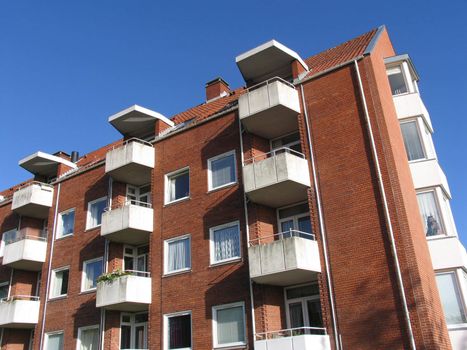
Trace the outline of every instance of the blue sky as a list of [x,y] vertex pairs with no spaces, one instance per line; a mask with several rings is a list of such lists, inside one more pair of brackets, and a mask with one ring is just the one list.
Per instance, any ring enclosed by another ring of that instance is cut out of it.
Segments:
[[234,61],[235,56],[272,38],[279,40],[305,57],[338,44],[382,24],[386,24],[397,52],[410,54],[421,77],[420,88],[435,128],[434,140],[440,162],[448,177],[453,195],[452,206],[461,239],[467,244],[467,192],[466,179],[467,119],[465,105],[467,98],[467,30],[465,26],[466,1],[360,1],[356,2],[316,1],[158,1],[133,0],[27,1],[0,1],[0,154],[3,166],[0,172],[0,189],[5,189],[31,176],[17,165],[18,160],[38,150],[49,152],[78,150],[82,155],[120,137],[107,122],[108,116],[133,104],[139,104],[169,116],[204,101],[204,83],[220,75],[233,87],[242,86],[243,82]]

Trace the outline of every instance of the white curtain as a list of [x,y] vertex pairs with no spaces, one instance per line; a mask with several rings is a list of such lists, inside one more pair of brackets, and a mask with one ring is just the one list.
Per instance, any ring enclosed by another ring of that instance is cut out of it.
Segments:
[[421,141],[417,126],[415,121],[411,122],[401,123],[401,129],[406,150],[407,154],[409,160],[414,160],[421,159],[425,158],[425,156],[421,142]]
[[212,186],[214,188],[230,183],[235,181],[235,177],[234,156],[230,155],[223,158],[215,160],[211,162]]
[[52,334],[47,336],[47,350],[63,350],[63,334]]
[[59,271],[55,273],[55,277],[53,287],[54,285],[53,292],[53,296],[59,296],[63,293],[61,293],[63,281],[63,271]]
[[175,271],[187,268],[189,268],[191,264],[190,260],[190,240],[187,238],[182,239],[168,243],[168,271]]
[[444,230],[443,230],[438,209],[436,204],[434,192],[417,193],[417,197],[424,227],[427,236],[433,236],[437,235],[444,234]]
[[243,307],[239,306],[240,307],[236,307],[225,309],[217,310],[217,338],[219,344],[225,344],[237,342],[241,342],[245,341],[244,326]]
[[81,341],[80,350],[96,350],[98,349],[99,337],[99,329],[97,328],[92,328],[90,329],[82,330],[80,336],[81,336],[80,341]]
[[215,261],[220,261],[236,257],[240,257],[240,238],[238,225],[227,227],[228,228],[219,229],[214,231],[214,243]]

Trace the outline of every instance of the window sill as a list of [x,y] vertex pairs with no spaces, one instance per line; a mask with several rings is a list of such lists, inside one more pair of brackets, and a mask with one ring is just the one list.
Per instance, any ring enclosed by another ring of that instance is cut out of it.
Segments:
[[69,238],[74,236],[74,233],[69,234],[64,236],[62,236],[55,238],[55,241],[59,241],[64,239]]
[[213,350],[227,350],[242,349],[246,349],[247,347],[247,345],[245,344],[238,344],[240,345],[235,345],[217,346],[213,347]]
[[208,194],[224,189],[238,185],[238,181],[230,183],[214,188],[210,188],[207,192],[207,194]]
[[191,267],[190,269],[179,270],[177,271],[165,273],[163,274],[162,278],[165,278],[179,275],[189,273],[193,272],[192,271]]
[[101,225],[99,225],[94,227],[88,228],[86,228],[84,232],[87,232],[92,231],[98,229],[102,228],[101,227]]
[[425,157],[427,158],[422,158],[413,160],[409,160],[408,163],[411,164],[426,162],[430,161],[437,160],[437,158],[431,158]]
[[187,196],[189,197],[185,197],[169,202],[164,204],[164,207],[166,207],[174,205],[181,202],[187,201],[191,199],[191,196]]
[[457,324],[447,325],[448,330],[467,330],[467,323],[460,323],[462,324]]
[[83,291],[80,292],[79,295],[84,295],[94,293],[97,291],[97,288],[92,288],[94,289],[91,289]]
[[218,262],[212,263],[208,266],[211,268],[214,268],[220,266],[229,264],[241,262],[243,261],[242,257],[238,257],[238,258],[231,259]]
[[60,300],[65,299],[69,296],[67,295],[68,294],[54,297],[49,297],[48,301],[50,302],[52,301],[56,301]]
[[427,241],[436,240],[446,239],[451,238],[457,237],[458,236],[442,234],[441,235],[427,236],[426,237]]

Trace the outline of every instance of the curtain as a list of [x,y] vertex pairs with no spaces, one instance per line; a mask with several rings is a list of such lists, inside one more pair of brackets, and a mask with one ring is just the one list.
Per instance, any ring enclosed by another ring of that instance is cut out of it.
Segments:
[[291,328],[296,328],[303,327],[304,325],[303,312],[302,307],[302,303],[300,302],[296,302],[298,303],[293,303],[289,304],[289,308],[290,324]]
[[421,159],[425,158],[425,156],[417,126],[416,121],[411,122],[401,123],[401,129],[406,150],[409,161],[414,160]]
[[231,183],[235,181],[235,176],[234,155],[230,155],[223,158],[218,159],[211,162],[212,186],[214,188],[216,188],[226,184]]
[[169,318],[169,349],[176,349],[191,348],[191,315],[183,315],[181,316],[175,316]]
[[225,309],[217,310],[217,336],[218,344],[225,344],[245,341],[243,311],[243,307],[239,306],[240,307],[236,307]]
[[90,328],[92,329],[88,329],[82,330],[80,336],[81,336],[80,341],[81,345],[80,346],[80,350],[96,350],[98,349],[99,337],[99,329],[97,328]]
[[62,295],[63,276],[63,271],[59,271],[55,273],[55,276],[53,292],[53,296],[58,296]]
[[236,257],[240,257],[240,238],[238,225],[230,227],[214,230],[214,243],[215,261],[220,261]]
[[47,336],[47,350],[63,350],[63,334],[52,334]]
[[190,244],[189,246],[190,240],[187,238],[182,239],[168,243],[168,271],[175,271],[191,267],[190,266]]
[[62,223],[62,235],[65,235],[73,233],[74,227],[74,222],[75,214],[74,210],[71,211],[65,214],[61,215]]
[[444,233],[441,223],[439,212],[436,203],[435,199],[434,192],[417,193],[417,197],[424,227],[427,236],[432,236],[439,235]]

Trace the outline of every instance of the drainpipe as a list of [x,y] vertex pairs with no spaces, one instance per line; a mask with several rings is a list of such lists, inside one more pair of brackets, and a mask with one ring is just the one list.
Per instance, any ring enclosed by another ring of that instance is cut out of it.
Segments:
[[364,110],[367,131],[369,135],[371,147],[377,173],[379,188],[382,196],[383,202],[385,219],[388,226],[388,232],[393,260],[396,268],[397,280],[401,299],[403,304],[404,316],[410,341],[410,349],[415,350],[416,348],[413,332],[410,320],[410,316],[408,308],[398,256],[397,252],[392,224],[388,207],[386,194],[385,190],[377,152],[375,143],[365,95],[362,82],[357,60],[354,60],[354,65],[358,80],[360,92]]
[[[253,341],[255,341],[256,334],[255,315],[254,305],[253,286],[253,282],[250,275],[249,269],[248,267],[249,279],[249,288],[251,308],[251,318],[253,337]],[[247,197],[243,187],[244,214],[247,245],[248,248],[250,245],[250,240],[249,227],[248,220],[249,220],[248,216]],[[242,128],[240,118],[238,118],[240,143],[241,168],[243,171],[244,155],[243,143],[242,132]]]
[[51,246],[50,250],[48,267],[47,278],[45,289],[45,293],[44,306],[41,325],[41,332],[40,339],[39,350],[43,350],[43,340],[45,331],[44,326],[45,328],[45,323],[47,307],[47,302],[49,294],[49,286],[51,278],[51,274],[52,258],[53,254],[56,231],[58,216],[58,210],[60,193],[61,183],[58,183],[57,190],[55,207],[53,227],[52,231],[51,242]]
[[323,251],[326,268],[327,285],[329,292],[333,327],[334,339],[336,345],[336,349],[338,350],[343,348],[341,343],[337,325],[337,317],[335,307],[334,295],[329,261],[327,247],[327,239],[323,216],[321,201],[317,177],[313,148],[311,140],[311,133],[308,121],[308,114],[306,106],[303,86],[301,83],[300,87],[306,127],[308,145],[310,152],[310,156],[313,178],[314,188],[316,195],[316,197],[321,235],[323,243]]

